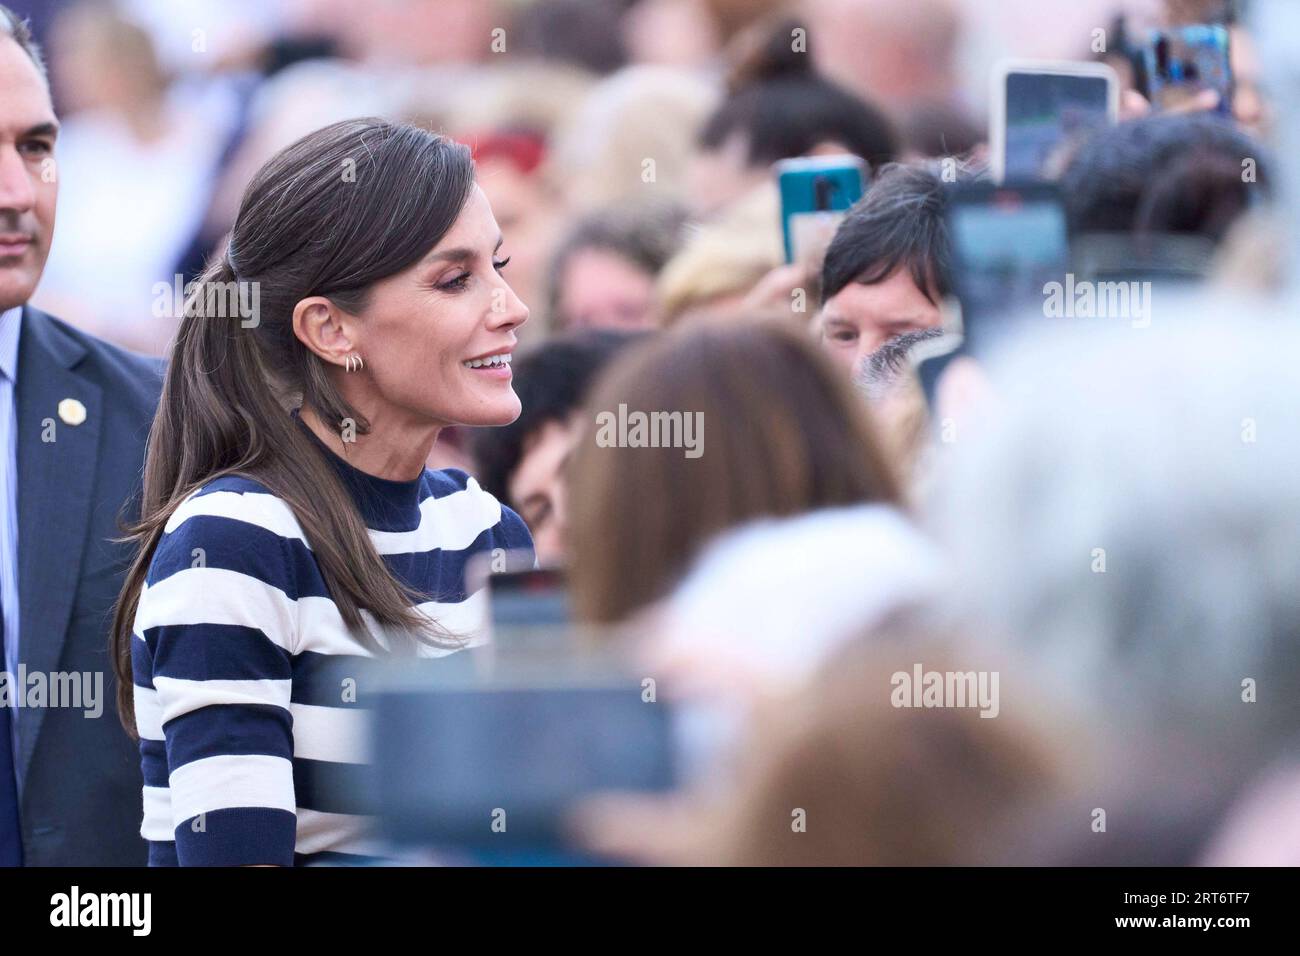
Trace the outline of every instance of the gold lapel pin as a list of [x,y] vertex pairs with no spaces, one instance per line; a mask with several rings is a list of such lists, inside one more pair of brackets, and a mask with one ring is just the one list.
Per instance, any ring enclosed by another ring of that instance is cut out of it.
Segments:
[[73,398],[65,398],[59,402],[58,409],[59,418],[67,425],[76,426],[84,422],[86,418],[86,408],[80,401]]

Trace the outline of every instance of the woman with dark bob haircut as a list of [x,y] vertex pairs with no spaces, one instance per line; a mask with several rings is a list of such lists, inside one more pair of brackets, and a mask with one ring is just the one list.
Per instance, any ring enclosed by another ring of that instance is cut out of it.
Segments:
[[139,549],[115,611],[112,642],[121,719],[139,739],[144,781],[142,830],[154,865],[256,865],[358,860],[368,856],[367,819],[337,797],[335,784],[362,771],[366,683],[378,656],[439,656],[479,641],[485,619],[483,592],[465,593],[464,564],[475,552],[520,551],[530,566],[531,538],[523,522],[461,471],[430,472],[424,465],[441,429],[449,425],[500,426],[515,420],[521,407],[511,385],[510,356],[528,311],[503,278],[502,237],[465,147],[424,130],[373,118],[331,124],[284,149],[257,172],[244,195],[227,247],[203,274],[191,295],[174,345],[146,458],[141,521],[131,531]]

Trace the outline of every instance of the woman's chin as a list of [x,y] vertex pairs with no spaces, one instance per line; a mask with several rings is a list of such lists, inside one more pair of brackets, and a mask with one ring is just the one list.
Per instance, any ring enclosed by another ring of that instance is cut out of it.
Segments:
[[518,396],[511,390],[507,396],[503,396],[490,403],[475,409],[473,413],[466,415],[460,424],[470,427],[498,427],[511,424],[520,416],[522,406]]

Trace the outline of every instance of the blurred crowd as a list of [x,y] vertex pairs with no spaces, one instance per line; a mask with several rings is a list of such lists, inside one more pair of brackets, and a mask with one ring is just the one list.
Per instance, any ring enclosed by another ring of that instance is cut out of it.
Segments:
[[[338,119],[372,114],[439,130],[469,145],[504,239],[508,283],[533,310],[513,366],[523,415],[506,428],[447,430],[429,464],[463,468],[526,520],[543,566],[566,568],[576,620],[625,630],[639,667],[682,706],[728,716],[734,729],[680,791],[666,797],[608,795],[584,807],[577,824],[586,845],[627,859],[668,863],[1300,863],[1297,731],[1300,723],[1300,394],[1291,367],[1300,350],[1286,246],[1284,151],[1248,4],[1201,0],[390,0],[362,6],[337,0],[40,0],[20,6],[46,47],[59,117],[60,227],[35,304],[134,351],[165,355],[179,318],[171,288],[195,277],[229,230],[248,176],[285,144]],[[925,388],[916,364],[945,339],[944,300],[953,292],[942,163],[955,162],[969,181],[986,177],[989,65],[1007,55],[1125,63],[1095,49],[1094,35],[1228,18],[1235,88],[1225,111],[1156,112],[1131,88],[1123,90],[1120,122],[1079,147],[1061,174],[1072,239],[1099,234],[1196,249],[1192,279],[1154,304],[1151,325],[1038,322],[986,353],[962,352]],[[867,162],[872,185],[816,259],[785,262],[775,161],[847,152]],[[704,453],[594,442],[597,415],[623,407],[701,416]],[[891,680],[915,668],[1000,675],[998,710],[899,707]]]

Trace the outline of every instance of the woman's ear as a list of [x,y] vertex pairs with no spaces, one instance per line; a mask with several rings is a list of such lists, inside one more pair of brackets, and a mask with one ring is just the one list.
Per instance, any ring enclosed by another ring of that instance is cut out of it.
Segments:
[[293,333],[304,345],[325,362],[341,366],[345,364],[345,357],[355,350],[348,318],[332,301],[322,296],[311,296],[301,300],[295,305],[292,316]]

